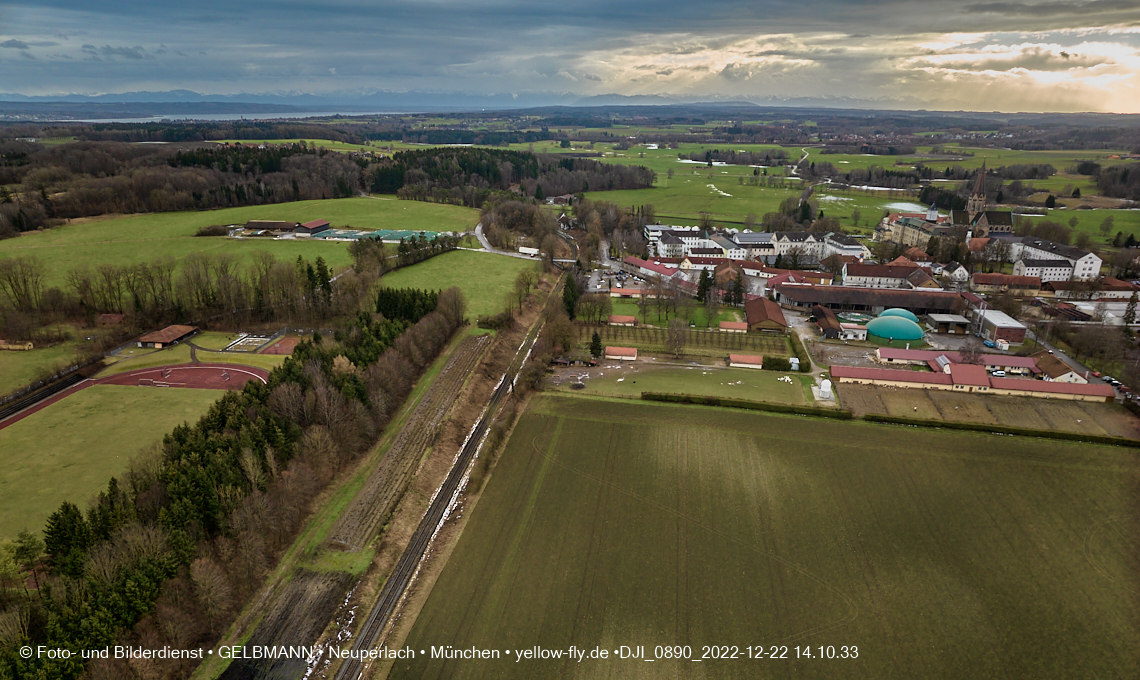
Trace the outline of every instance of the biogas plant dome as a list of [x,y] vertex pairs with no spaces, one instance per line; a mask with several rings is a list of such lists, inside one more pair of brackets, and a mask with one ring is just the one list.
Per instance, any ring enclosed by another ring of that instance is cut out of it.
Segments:
[[881,316],[869,322],[866,326],[869,334],[885,339],[889,339],[910,341],[923,339],[924,335],[922,328],[915,322],[900,316],[887,316],[885,312]]
[[878,317],[891,317],[891,316],[909,319],[917,324],[919,320],[917,316],[908,310],[899,308],[890,308],[882,312]]

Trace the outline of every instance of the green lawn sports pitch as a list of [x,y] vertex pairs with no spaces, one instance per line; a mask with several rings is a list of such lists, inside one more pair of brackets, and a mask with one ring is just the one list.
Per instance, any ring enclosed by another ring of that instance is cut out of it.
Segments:
[[[394,663],[390,678],[1005,678],[1126,678],[1140,674],[1140,628],[1136,611],[1137,538],[1135,453],[1128,449],[969,433],[956,433],[705,408],[540,396],[520,419],[467,524],[404,644],[427,655]],[[608,650],[611,659],[517,661],[514,650]],[[432,648],[499,650],[499,660],[432,659]],[[612,659],[622,647],[643,649],[646,659]]]

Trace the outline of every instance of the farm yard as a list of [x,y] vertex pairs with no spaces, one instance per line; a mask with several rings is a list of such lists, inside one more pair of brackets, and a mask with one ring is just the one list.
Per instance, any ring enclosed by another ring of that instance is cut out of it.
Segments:
[[859,416],[869,413],[938,420],[985,423],[1033,429],[1065,431],[1140,439],[1140,420],[1118,404],[996,395],[965,394],[939,390],[910,389],[871,385],[842,384],[836,386],[841,404]]
[[[669,660],[544,661],[416,659],[393,662],[389,678],[676,677],[930,678],[1003,677],[1010,668],[1034,678],[1136,677],[1140,639],[1129,584],[1140,565],[1135,548],[1134,485],[1138,468],[1131,450],[1060,442],[788,417],[714,409],[540,395],[521,418],[476,508],[404,643],[413,648],[548,649],[643,646],[648,660],[660,655],[657,646],[686,646],[697,662]],[[752,645],[788,647],[787,659],[748,659]],[[818,646],[858,647],[858,659],[820,659]],[[726,646],[744,658],[702,659],[708,646]],[[796,646],[811,646],[813,659],[797,658]]]
[[[658,392],[712,396],[724,396],[752,401],[775,402],[801,405],[812,402],[810,385],[812,377],[799,373],[785,373],[761,370],[702,365],[697,366],[656,365],[652,362],[639,361],[620,364],[608,362],[601,366],[558,369],[552,379],[554,389],[568,394],[638,398],[641,392]],[[571,386],[580,381],[584,388],[574,390]],[[791,384],[779,379],[786,376],[791,376]]]
[[73,221],[69,224],[0,241],[0,258],[11,256],[35,256],[45,261],[48,270],[44,285],[65,288],[67,272],[74,268],[104,264],[131,265],[167,257],[179,260],[193,253],[231,254],[248,263],[254,250],[269,252],[282,261],[293,261],[299,256],[312,260],[320,255],[335,272],[341,272],[351,264],[346,243],[311,239],[284,240],[238,239],[193,236],[199,228],[212,225],[242,224],[253,219],[301,221],[328,219],[334,228],[351,227],[364,230],[387,229],[404,229],[416,231],[467,231],[473,229],[479,212],[468,208],[412,201],[391,199],[359,198],[309,201],[208,211],[149,214]]
[[12,538],[23,529],[38,530],[65,499],[84,507],[89,499],[106,488],[109,477],[118,475],[127,469],[132,458],[148,447],[158,443],[176,425],[197,420],[219,398],[219,392],[207,389],[160,389],[149,387],[110,385],[95,385],[81,390],[19,421],[0,429],[0,492],[6,500],[0,506],[0,538]]
[[[729,351],[743,353],[782,357],[790,355],[790,348],[786,336],[766,335],[759,333],[728,333],[689,329],[685,333],[684,357],[724,358]],[[635,347],[650,354],[673,355],[666,348],[667,330],[663,328],[608,326],[581,326],[580,339],[588,344],[594,331],[598,332],[603,344]]]

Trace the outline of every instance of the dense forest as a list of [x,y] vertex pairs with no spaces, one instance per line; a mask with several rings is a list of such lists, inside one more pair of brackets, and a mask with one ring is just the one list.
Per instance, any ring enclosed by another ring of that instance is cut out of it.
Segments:
[[[81,142],[56,146],[12,141],[0,143],[0,238],[51,225],[53,221],[112,213],[162,212],[270,204],[290,201],[353,196],[361,190],[361,165],[346,155],[297,145],[261,149],[247,146],[221,146],[186,150],[163,145]],[[16,183],[24,188],[17,196],[2,186]]]
[[539,198],[592,191],[647,188],[653,185],[656,173],[641,166],[618,166],[583,158],[549,155],[538,155],[522,151],[478,148],[432,148],[400,152],[388,159],[380,159],[369,169],[371,190],[378,193],[396,193],[402,198],[440,202],[479,207],[497,195],[513,188],[524,196]]
[[[78,650],[125,644],[192,649],[212,646],[262,580],[267,569],[298,532],[310,502],[345,465],[368,450],[421,375],[465,321],[465,301],[457,288],[438,293],[410,290],[386,291],[375,301],[376,314],[361,312],[334,338],[315,338],[298,346],[289,360],[272,372],[266,385],[252,380],[242,391],[229,391],[194,425],[182,425],[166,436],[159,448],[139,459],[121,479],[113,479],[86,513],[66,502],[48,520],[42,544],[27,531],[19,540],[21,558],[36,562],[43,553],[49,574],[39,574],[38,592],[6,584],[0,595],[0,628],[6,643],[0,654],[0,677],[70,679],[85,673],[85,658],[22,659],[16,649],[26,644]],[[86,677],[97,679],[184,678],[193,670],[197,660],[167,659],[141,664],[112,659],[90,661]]]

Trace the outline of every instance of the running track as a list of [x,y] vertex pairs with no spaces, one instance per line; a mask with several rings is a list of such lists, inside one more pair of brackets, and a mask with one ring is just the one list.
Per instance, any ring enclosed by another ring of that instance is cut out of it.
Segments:
[[83,381],[74,386],[36,404],[1,422],[0,430],[89,386],[102,384],[138,386],[141,381],[152,381],[156,383],[165,383],[170,387],[213,389],[240,389],[249,381],[255,379],[265,383],[268,377],[268,371],[259,368],[227,364],[199,363],[152,367]]

